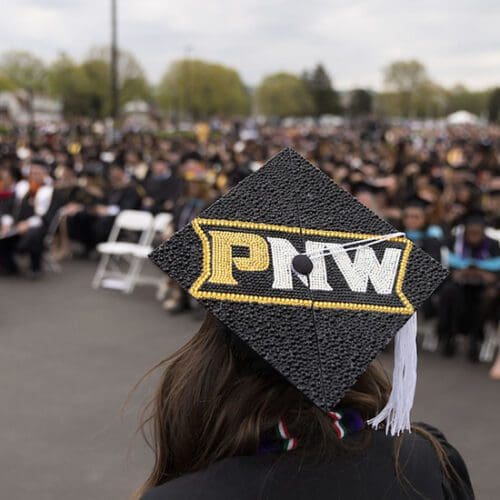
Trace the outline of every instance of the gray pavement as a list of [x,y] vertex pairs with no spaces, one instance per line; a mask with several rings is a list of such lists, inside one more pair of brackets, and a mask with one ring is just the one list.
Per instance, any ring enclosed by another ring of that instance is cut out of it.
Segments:
[[[168,317],[155,300],[152,287],[139,288],[131,297],[107,290],[94,291],[89,287],[95,262],[65,262],[62,274],[47,274],[39,283],[23,279],[0,279],[0,498],[20,500],[35,498],[42,500],[126,499],[144,478],[152,457],[139,435],[135,436],[138,410],[151,394],[155,378],[138,389],[122,412],[122,407],[133,385],[147,369],[177,348],[195,331],[198,323],[188,315]],[[486,365],[469,365],[464,359],[443,360],[436,355],[423,354],[420,359],[419,381],[414,417],[440,427],[460,451],[468,464],[479,499],[491,500],[499,498],[500,484],[500,384],[488,380]]]

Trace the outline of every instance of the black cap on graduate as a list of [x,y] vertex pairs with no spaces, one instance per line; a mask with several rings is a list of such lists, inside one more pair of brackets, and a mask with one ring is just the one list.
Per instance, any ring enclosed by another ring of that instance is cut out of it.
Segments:
[[424,210],[425,210],[430,206],[433,204],[427,200],[426,200],[415,195],[407,199],[405,203],[404,204],[404,208],[413,207],[420,208]]
[[410,428],[410,415],[416,383],[416,308],[425,301],[447,275],[441,266],[390,225],[365,207],[292,149],[285,149],[254,174],[248,177],[151,254],[152,260],[194,296],[235,335],[281,374],[313,403],[326,412],[332,410],[380,351],[396,336],[393,390],[387,405],[370,423],[375,427],[385,421],[387,431],[396,434]]
[[486,213],[479,209],[472,209],[464,214],[461,218],[460,222],[465,225],[470,225],[474,224],[486,226]]

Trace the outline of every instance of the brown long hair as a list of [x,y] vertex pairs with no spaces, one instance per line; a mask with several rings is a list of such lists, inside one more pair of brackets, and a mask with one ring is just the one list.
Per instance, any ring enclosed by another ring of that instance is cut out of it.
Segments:
[[[145,376],[163,366],[164,372],[155,395],[142,412],[140,430],[155,455],[154,467],[143,485],[136,494],[137,499],[151,488],[188,473],[200,470],[223,458],[255,454],[263,431],[277,424],[284,417],[291,433],[305,449],[312,450],[317,458],[337,453],[354,452],[368,445],[371,433],[367,429],[358,440],[339,440],[327,415],[312,404],[293,386],[273,370],[255,370],[253,354],[240,348],[236,349],[213,316],[208,313],[197,334],[184,346],[168,358],[154,366]],[[386,405],[391,387],[388,377],[377,360],[371,364],[344,396],[338,406],[356,409],[365,420],[374,416]],[[446,473],[451,467],[441,446],[431,435],[421,430],[432,443]],[[397,439],[396,450],[396,471],[399,477],[398,459],[400,443]]]

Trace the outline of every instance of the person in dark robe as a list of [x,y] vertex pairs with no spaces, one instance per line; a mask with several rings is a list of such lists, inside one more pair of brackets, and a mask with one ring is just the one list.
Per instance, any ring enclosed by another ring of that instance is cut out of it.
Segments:
[[108,171],[109,187],[105,192],[102,201],[84,208],[68,218],[68,231],[70,238],[84,243],[86,255],[99,243],[107,240],[116,217],[122,210],[136,210],[141,208],[142,190],[135,183],[131,182],[122,164],[115,163],[110,166]]
[[162,212],[172,212],[174,209],[182,188],[180,179],[175,175],[167,161],[161,158],[159,158],[153,161],[150,175],[144,181],[144,187],[145,195],[142,201],[142,207],[147,210],[155,214]]
[[421,499],[444,500],[471,500],[474,496],[467,468],[460,454],[437,428],[424,423],[412,424],[412,433],[396,438],[388,435],[384,429],[375,431],[362,425],[361,420],[383,406],[390,385],[382,365],[375,361],[347,393],[338,407],[348,409],[338,412],[333,428],[331,420],[307,402],[298,390],[277,373],[262,364],[251,351],[232,341],[214,318],[209,316],[197,334],[182,350],[169,358],[166,371],[151,414],[157,429],[155,445],[157,460],[145,486],[136,495],[143,500],[293,499],[302,500],[356,499],[363,500],[385,498],[393,500]]
[[30,255],[30,272],[33,277],[37,277],[41,273],[42,257],[44,250],[44,239],[54,213],[53,206],[53,191],[52,180],[48,173],[48,165],[42,160],[35,159],[31,162],[28,179],[19,181],[16,185],[14,198],[11,204],[9,212],[2,215],[2,224],[0,236],[0,267],[5,274],[17,274],[19,270],[14,257],[16,253]]
[[438,226],[429,224],[429,218],[427,213],[430,203],[418,197],[411,197],[405,204],[403,212],[402,221],[403,230],[410,240],[425,251],[435,259],[441,261],[441,248],[444,244],[443,242],[444,234],[442,229]]
[[[214,198],[213,179],[210,172],[202,163],[197,160],[188,159],[182,165],[182,193],[177,200],[173,213],[174,230],[180,229],[191,222]],[[169,280],[169,291],[167,297],[163,303],[164,310],[172,314],[183,312],[191,308],[191,302],[187,293],[173,280]]]
[[60,261],[72,254],[67,228],[67,220],[75,214],[93,206],[102,201],[102,193],[93,191],[92,185],[87,185],[89,178],[84,175],[79,178],[72,166],[67,164],[58,166],[56,170],[56,179],[54,185],[53,201],[51,206],[51,210],[54,214],[48,232],[48,237],[51,254],[51,258],[55,261]]
[[500,272],[500,249],[498,241],[488,237],[485,233],[485,214],[477,210],[466,215],[463,219],[463,224],[457,227],[454,236],[450,242],[447,263],[451,271],[451,276],[441,289],[438,326],[442,347],[442,353],[446,356],[454,356],[456,349],[456,335],[460,333],[469,335],[469,357],[471,361],[478,361],[479,348],[483,339],[483,331],[486,320],[492,314],[498,316],[498,287]]
[[[159,365],[164,370],[157,390],[144,415],[144,425],[150,426],[155,457],[153,468],[136,497],[143,500],[218,499],[290,499],[305,500],[356,499],[474,499],[472,487],[464,460],[439,430],[425,424],[411,424],[410,414],[417,376],[417,309],[447,276],[441,265],[331,181],[326,175],[288,147],[206,209],[150,254],[150,259],[207,309],[204,323],[189,342]],[[395,345],[392,385],[376,358],[394,337]],[[403,306],[398,286],[407,293]]]
[[[430,224],[428,212],[431,204],[425,200],[415,196],[409,199],[405,204],[402,216],[402,228],[408,238],[417,246],[426,252],[440,263],[441,259],[441,250],[444,245],[444,233],[440,226]],[[423,315],[426,319],[435,318],[437,314],[439,299],[438,293],[436,293],[424,303],[421,308]]]

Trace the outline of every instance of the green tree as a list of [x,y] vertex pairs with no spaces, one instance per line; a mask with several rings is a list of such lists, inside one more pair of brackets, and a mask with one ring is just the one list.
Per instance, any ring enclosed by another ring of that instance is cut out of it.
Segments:
[[318,64],[313,70],[304,72],[303,79],[314,103],[314,116],[319,116],[323,114],[337,114],[342,112],[342,110],[338,94],[334,89],[332,85],[331,79],[326,70],[322,64]]
[[257,88],[255,96],[258,111],[264,115],[276,117],[299,116],[303,116],[310,115],[315,113],[315,104],[303,79],[292,74],[284,73],[276,73],[266,77]]
[[[118,50],[118,75],[119,101],[121,105],[129,101],[139,99],[147,101],[151,101],[153,97],[152,89],[146,77],[144,70],[135,56],[130,51],[122,50]],[[97,60],[105,62],[111,73],[111,54],[110,47],[94,47],[89,51],[88,60]]]
[[226,117],[248,114],[250,109],[250,101],[248,93],[238,73],[234,70],[225,66],[200,60],[183,59],[173,62],[164,75],[157,89],[159,103],[162,107],[178,116],[186,114],[197,120],[215,115]]
[[387,91],[395,96],[398,104],[397,114],[403,117],[410,117],[416,115],[415,103],[416,97],[423,86],[428,84],[429,78],[425,66],[418,61],[414,60],[403,61],[395,61],[384,69],[384,83]]
[[491,92],[489,96],[488,105],[488,117],[491,122],[500,122],[500,87],[495,87]]
[[400,106],[399,95],[394,92],[378,92],[375,97],[374,102],[374,107],[377,112],[383,115],[392,117],[397,116],[401,116],[400,110]]
[[447,114],[460,110],[464,110],[479,115],[486,113],[488,102],[488,93],[484,91],[471,91],[463,85],[459,84],[447,91],[446,100],[447,100],[446,109]]
[[47,73],[47,85],[49,94],[62,100],[65,114],[71,116],[90,116],[95,118],[104,116],[105,111],[104,105],[96,94],[100,95],[103,90],[107,88],[107,76],[103,73],[98,81],[94,79],[100,72],[95,70],[93,62],[90,64],[80,65],[66,55],[62,53],[49,67]]
[[[109,52],[104,48],[89,51],[89,57],[80,64],[63,54],[50,66],[47,72],[47,86],[50,94],[63,100],[65,114],[76,116],[88,116],[94,118],[102,118],[109,115],[111,108],[111,92]],[[152,92],[141,67],[133,55],[122,50],[119,54],[119,95],[121,104],[131,100],[137,99],[152,100]]]
[[356,117],[361,116],[365,116],[371,113],[373,108],[373,99],[372,94],[370,91],[363,89],[354,89],[351,93],[349,103],[349,111],[350,115]]
[[0,91],[12,91],[16,89],[16,85],[13,83],[11,79],[4,75],[0,73]]
[[99,59],[88,59],[81,64],[81,70],[83,74],[84,81],[89,83],[85,87],[85,98],[88,108],[86,115],[95,118],[101,118],[109,115],[111,110],[110,72],[109,64],[103,60]]
[[144,100],[148,102],[153,99],[153,93],[151,87],[148,82],[145,78],[127,78],[123,83],[119,91],[119,100],[121,104],[134,100]]
[[447,95],[445,89],[437,84],[430,80],[426,80],[417,87],[414,94],[412,106],[413,110],[412,115],[421,118],[437,118],[445,115],[446,111]]
[[37,91],[44,91],[46,88],[46,68],[43,61],[27,51],[10,51],[2,54],[0,61],[0,72],[12,82],[17,87],[28,90]]

